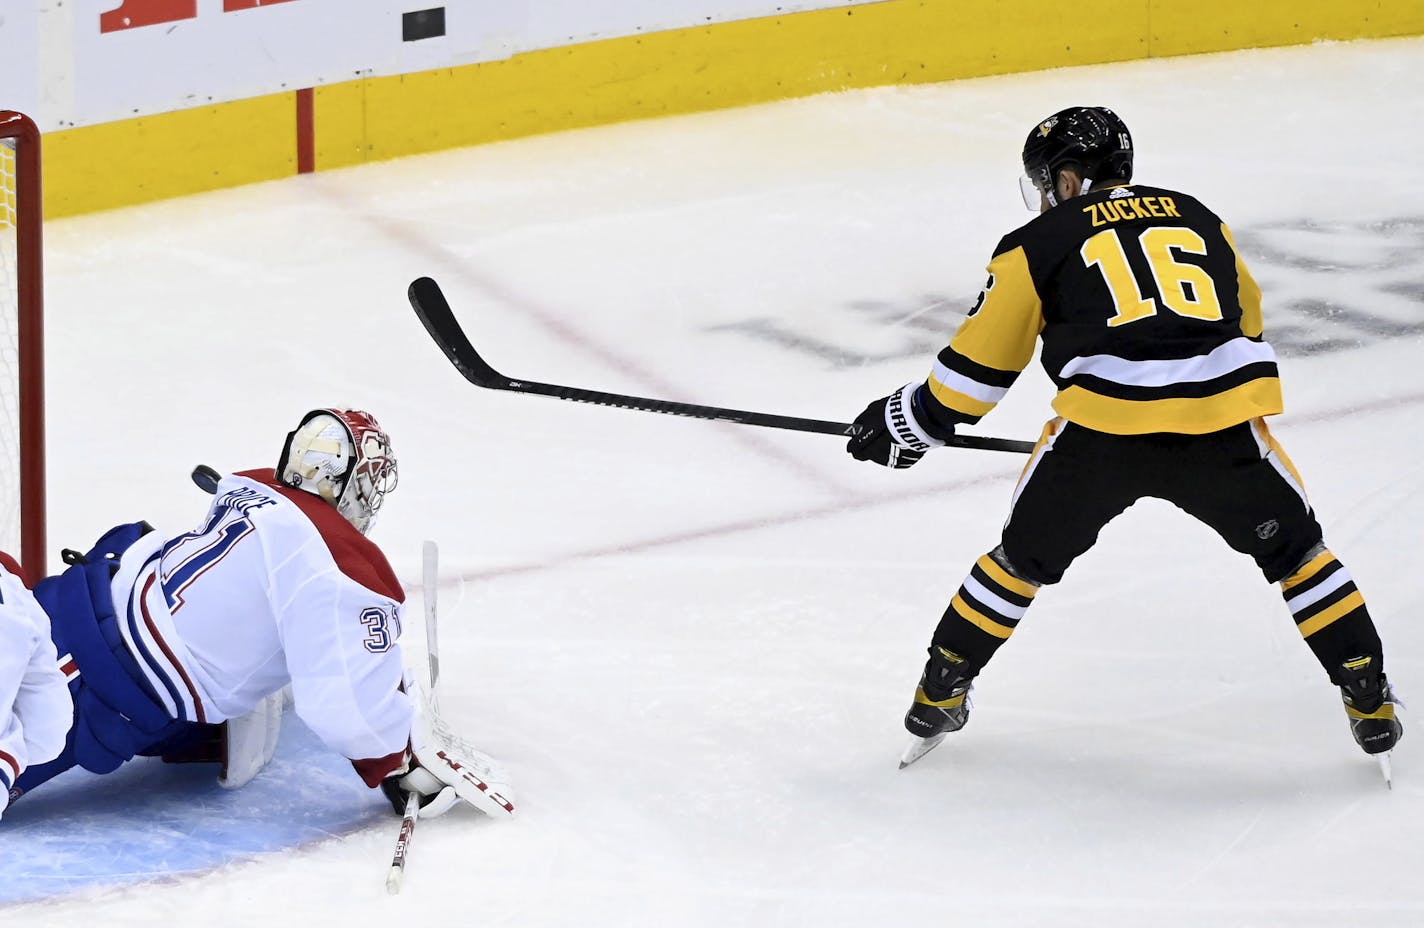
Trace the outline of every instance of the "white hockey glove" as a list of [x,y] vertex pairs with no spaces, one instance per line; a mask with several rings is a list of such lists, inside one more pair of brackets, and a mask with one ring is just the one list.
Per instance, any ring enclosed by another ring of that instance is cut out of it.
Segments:
[[407,795],[417,794],[421,818],[431,818],[439,816],[461,801],[454,787],[445,783],[411,757],[402,768],[382,781],[381,789],[398,814],[404,814]]
[[931,448],[943,446],[945,441],[929,431],[915,414],[915,394],[921,384],[911,383],[888,396],[872,402],[853,422],[860,429],[848,442],[846,450],[857,460],[870,461],[895,469],[912,467]]

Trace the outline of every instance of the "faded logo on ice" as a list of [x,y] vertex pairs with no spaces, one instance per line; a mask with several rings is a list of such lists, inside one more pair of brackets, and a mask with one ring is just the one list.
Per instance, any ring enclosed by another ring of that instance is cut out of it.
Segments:
[[[1263,289],[1266,337],[1283,358],[1342,352],[1411,336],[1424,336],[1424,321],[1417,307],[1424,301],[1424,216],[1371,221],[1361,220],[1324,221],[1301,219],[1234,229],[1241,253]],[[976,299],[971,293],[957,296],[934,293],[898,300],[858,299],[828,308],[828,313],[805,323],[776,316],[753,317],[712,327],[707,331],[735,333],[838,368],[853,368],[881,362],[923,358],[941,349],[966,315],[981,306],[988,287]]]

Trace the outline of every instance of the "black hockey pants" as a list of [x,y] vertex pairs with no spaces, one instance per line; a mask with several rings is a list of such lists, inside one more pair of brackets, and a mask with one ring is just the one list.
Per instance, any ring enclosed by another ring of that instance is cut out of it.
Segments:
[[1284,580],[1322,539],[1322,532],[1291,464],[1260,419],[1204,435],[1161,433],[1123,436],[1099,432],[1054,419],[1020,480],[1002,538],[1002,551],[1016,574],[1039,585],[1057,583],[1074,560],[1094,545],[1103,526],[1143,496],[1166,500],[1214,529],[1232,548],[1253,558],[1269,583]]

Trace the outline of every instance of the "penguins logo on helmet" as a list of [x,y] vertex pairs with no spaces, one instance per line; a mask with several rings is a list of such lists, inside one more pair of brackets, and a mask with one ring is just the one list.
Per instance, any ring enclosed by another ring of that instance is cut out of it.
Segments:
[[1133,166],[1133,146],[1127,126],[1115,112],[1105,107],[1078,107],[1067,108],[1047,118],[1030,132],[1023,149],[1022,158],[1025,176],[1020,182],[1025,205],[1032,211],[1039,212],[1042,200],[1053,206],[1058,204],[1056,183],[1060,169],[1071,166],[1082,176],[1084,193],[1100,182],[1112,179],[1131,180]]

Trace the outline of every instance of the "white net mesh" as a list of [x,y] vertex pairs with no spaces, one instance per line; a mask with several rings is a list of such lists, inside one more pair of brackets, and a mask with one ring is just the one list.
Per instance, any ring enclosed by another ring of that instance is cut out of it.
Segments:
[[19,216],[17,208],[16,139],[0,137],[0,549],[10,553],[17,558],[21,557],[20,506],[20,436],[18,391],[19,385],[18,292]]

